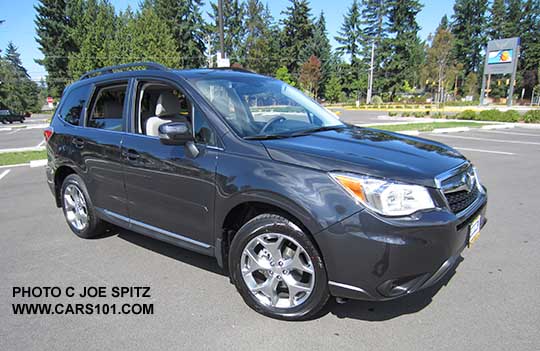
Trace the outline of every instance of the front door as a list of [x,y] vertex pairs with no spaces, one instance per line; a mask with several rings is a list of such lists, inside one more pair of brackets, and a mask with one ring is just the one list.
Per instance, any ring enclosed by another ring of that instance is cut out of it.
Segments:
[[[215,173],[219,149],[214,147],[215,135],[196,108],[177,87],[159,82],[139,82],[137,86],[135,109],[133,116],[132,132],[125,135],[122,146],[122,152],[125,159],[124,173],[126,190],[129,206],[129,216],[134,224],[178,238],[183,238],[208,245],[212,245],[214,203],[215,191]],[[156,133],[159,124],[176,120],[188,120],[199,132],[197,147],[200,153],[194,158],[183,145],[166,145],[161,143]]]

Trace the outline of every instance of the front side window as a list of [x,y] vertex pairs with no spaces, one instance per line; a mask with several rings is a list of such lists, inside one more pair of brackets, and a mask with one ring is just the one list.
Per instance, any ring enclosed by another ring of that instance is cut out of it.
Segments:
[[184,93],[175,87],[162,83],[158,83],[148,82],[139,84],[135,128],[137,133],[150,136],[159,136],[159,126],[166,123],[173,122],[188,122],[192,128],[195,141],[202,144],[215,145],[216,141],[215,133],[200,110],[187,97]]
[[98,89],[94,99],[94,103],[87,122],[88,127],[117,131],[123,131],[123,111],[125,98],[126,94],[127,84],[117,84],[119,85],[109,86]]
[[64,100],[58,113],[58,116],[66,122],[72,125],[78,126],[80,122],[83,112],[84,107],[88,98],[90,88],[87,84],[86,86],[81,86],[69,91],[67,95],[62,99]]
[[278,80],[250,74],[239,74],[235,75],[208,75],[191,81],[192,85],[222,114],[229,125],[242,137],[270,136],[275,135],[286,136],[290,134],[325,128],[341,128],[345,126],[335,115],[296,89]]

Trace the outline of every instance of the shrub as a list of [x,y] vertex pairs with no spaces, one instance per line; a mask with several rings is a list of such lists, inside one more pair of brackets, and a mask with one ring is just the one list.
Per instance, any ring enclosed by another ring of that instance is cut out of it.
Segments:
[[389,111],[388,114],[391,118],[392,117],[397,116],[397,112]]
[[414,117],[419,118],[421,118],[425,116],[425,113],[423,112],[415,112],[413,113]]
[[517,122],[519,121],[521,116],[520,115],[517,111],[513,110],[507,110],[503,115],[503,122]]
[[487,110],[481,111],[478,115],[476,119],[478,120],[485,121],[499,121],[503,119],[502,115],[504,114],[502,112],[498,110],[493,109],[491,110]]
[[472,120],[476,119],[476,112],[471,110],[465,110],[455,116],[456,119],[467,120]]
[[375,105],[379,105],[383,103],[383,101],[381,97],[376,95],[372,97],[371,102],[371,103]]
[[478,115],[476,119],[486,121],[509,122],[516,122],[520,120],[520,115],[517,111],[513,110],[509,110],[505,112],[500,111],[496,110],[484,110],[486,111],[481,111]]
[[411,116],[411,113],[406,111],[402,111],[401,114],[402,117],[407,117]]
[[540,123],[540,110],[529,110],[523,115],[523,119],[525,123]]
[[437,112],[431,115],[432,118],[440,119],[438,118],[443,118],[444,115],[440,112]]

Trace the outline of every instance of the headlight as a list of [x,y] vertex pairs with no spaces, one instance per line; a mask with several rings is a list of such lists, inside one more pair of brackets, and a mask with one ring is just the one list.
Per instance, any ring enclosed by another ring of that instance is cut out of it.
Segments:
[[480,181],[480,180],[477,168],[475,167],[473,167],[473,170],[475,179],[475,183],[477,187],[478,190],[482,193],[484,193],[484,190]]
[[412,185],[365,176],[336,173],[329,174],[356,200],[360,201],[364,206],[380,214],[390,216],[402,216],[409,215],[419,210],[434,208],[434,203],[428,191],[424,186]]

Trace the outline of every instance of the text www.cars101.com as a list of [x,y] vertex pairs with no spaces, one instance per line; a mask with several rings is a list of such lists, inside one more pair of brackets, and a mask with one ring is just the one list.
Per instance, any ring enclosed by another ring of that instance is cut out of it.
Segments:
[[16,304],[12,304],[13,315],[51,315],[56,314],[63,315],[67,314],[74,315],[91,315],[95,314],[102,315],[116,314],[137,315],[152,315],[154,312],[154,305],[152,304],[129,303],[119,304],[111,303],[113,304],[101,303],[94,304],[92,303],[71,303],[65,304],[59,303],[55,304],[45,303],[20,303]]

